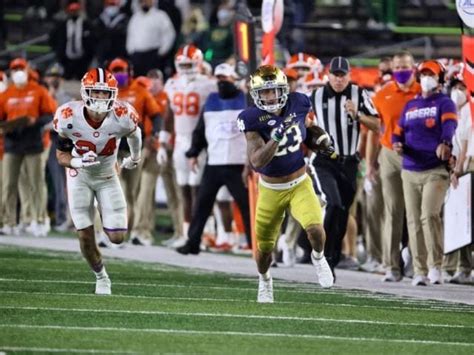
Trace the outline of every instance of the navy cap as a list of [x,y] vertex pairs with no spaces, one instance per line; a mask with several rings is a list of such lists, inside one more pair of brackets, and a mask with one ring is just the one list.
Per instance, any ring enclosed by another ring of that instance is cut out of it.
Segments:
[[350,66],[349,62],[346,58],[339,56],[331,59],[329,68],[329,72],[332,73],[343,72],[341,73],[347,74],[350,70]]

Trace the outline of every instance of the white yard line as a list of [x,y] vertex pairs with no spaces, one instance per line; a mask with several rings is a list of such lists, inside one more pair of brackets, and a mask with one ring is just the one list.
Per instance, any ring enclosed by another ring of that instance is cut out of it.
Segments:
[[139,352],[125,351],[121,351],[102,349],[82,349],[60,348],[53,348],[31,347],[5,346],[0,345],[0,350],[11,351],[37,352],[49,352],[72,353],[96,353],[103,354],[101,353],[114,354],[136,354]]
[[[354,298],[369,298],[386,302],[399,302],[401,301],[418,306],[422,306],[431,307],[428,309],[442,309],[447,307],[446,305],[442,304],[438,301],[416,300],[406,300],[391,298],[395,296],[387,295],[389,296],[382,295],[366,294],[366,295],[358,293],[352,294],[346,291],[338,292],[333,292],[317,288],[305,291],[285,289],[281,291],[289,292],[311,294],[317,293],[323,295],[333,295],[348,296]],[[187,288],[185,289],[198,288],[220,290],[245,291],[255,291],[257,288],[233,287],[202,285],[186,285],[151,283],[138,283],[114,282],[114,286],[142,287],[159,288]],[[11,282],[34,283],[79,284],[95,284],[91,281],[69,280],[26,279],[8,278],[0,278],[0,282]],[[474,313],[474,310],[471,306],[458,305],[447,308],[451,311],[460,311]]]
[[248,336],[253,338],[258,337],[278,337],[312,339],[318,339],[357,342],[362,342],[401,343],[450,346],[474,347],[474,343],[452,342],[433,341],[429,340],[401,339],[374,338],[362,337],[349,337],[322,335],[302,334],[274,333],[236,332],[238,331],[204,331],[192,330],[170,329],[148,328],[131,328],[109,327],[91,327],[69,326],[45,325],[11,324],[0,324],[0,328],[33,329],[63,330],[80,331],[91,331],[93,332],[104,331],[132,333],[153,333],[174,334],[197,335],[226,336]]
[[473,329],[474,326],[447,324],[392,322],[368,320],[348,319],[339,319],[315,317],[280,316],[241,314],[218,313],[186,312],[149,311],[132,310],[114,310],[98,309],[76,308],[41,307],[5,306],[0,306],[0,309],[19,310],[46,311],[52,311],[65,313],[69,312],[90,313],[104,313],[127,314],[154,315],[171,315],[191,317],[224,318],[261,319],[259,320],[280,320],[301,321],[324,322],[358,324],[387,325],[405,327],[418,327],[441,328],[450,328]]
[[[312,305],[338,307],[361,308],[396,310],[405,310],[430,311],[454,313],[474,313],[474,310],[461,309],[441,307],[422,308],[395,306],[383,306],[365,305],[338,303],[316,302],[282,301],[278,301],[277,299],[276,304]],[[143,299],[156,300],[179,301],[185,301],[200,302],[204,301],[217,302],[256,303],[256,301],[252,299],[214,298],[194,297],[176,297],[154,296],[126,295],[115,294],[106,297],[112,297],[130,299]],[[0,294],[24,294],[31,295],[60,296],[71,296],[94,297],[94,298],[101,297],[91,293],[77,293],[55,292],[44,292],[8,291],[0,290]]]

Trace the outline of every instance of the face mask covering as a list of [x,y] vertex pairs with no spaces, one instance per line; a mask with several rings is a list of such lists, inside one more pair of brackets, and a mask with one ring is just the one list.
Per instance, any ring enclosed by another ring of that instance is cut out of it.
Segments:
[[238,93],[238,89],[237,88],[234,84],[228,81],[222,81],[222,80],[217,83],[218,87],[219,96],[224,99],[233,97]]
[[52,88],[57,89],[59,88],[60,84],[60,80],[58,79],[54,79],[52,80],[51,80],[50,84]]
[[217,12],[217,16],[218,22],[220,25],[227,25],[231,20],[233,15],[231,11],[227,9],[222,9]]
[[118,14],[120,10],[119,6],[109,6],[104,9],[105,14],[109,16],[109,17],[113,17]]
[[467,98],[466,94],[462,90],[455,88],[453,89],[452,89],[450,97],[455,103],[458,108],[462,106],[463,104],[467,102]]
[[163,89],[163,84],[161,80],[159,79],[152,79],[152,85],[150,91],[154,94],[156,94],[162,91]]
[[411,77],[413,72],[412,68],[408,70],[404,70],[394,71],[393,74],[394,77],[397,82],[402,85],[407,83]]
[[129,78],[128,74],[126,73],[114,73],[114,77],[115,77],[117,81],[119,86],[123,86],[127,85]]
[[27,83],[27,75],[26,71],[20,70],[16,71],[12,74],[12,80],[15,85],[23,85]]
[[437,88],[438,84],[437,80],[433,77],[429,76],[422,76],[420,80],[420,84],[423,92],[430,92],[435,89]]
[[150,6],[146,5],[142,5],[141,7],[142,11],[146,13],[150,10]]

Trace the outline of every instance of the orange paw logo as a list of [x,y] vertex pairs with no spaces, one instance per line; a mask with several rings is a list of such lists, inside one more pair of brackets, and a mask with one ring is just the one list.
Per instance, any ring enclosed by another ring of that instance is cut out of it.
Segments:
[[127,107],[123,106],[117,106],[114,110],[117,117],[121,117],[127,114],[128,112],[128,111]]
[[69,107],[67,107],[61,110],[61,117],[64,119],[68,119],[72,117],[73,115],[73,110]]
[[429,118],[425,120],[425,126],[428,128],[433,128],[435,126],[436,122],[434,118]]

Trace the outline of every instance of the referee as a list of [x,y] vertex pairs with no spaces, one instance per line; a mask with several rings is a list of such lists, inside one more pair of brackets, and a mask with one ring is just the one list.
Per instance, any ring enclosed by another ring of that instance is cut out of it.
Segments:
[[320,186],[327,203],[325,212],[324,225],[327,236],[325,247],[326,258],[334,274],[334,268],[340,261],[342,241],[346,232],[349,210],[353,202],[357,188],[356,178],[360,156],[358,152],[361,133],[361,123],[370,130],[378,131],[379,127],[378,115],[367,92],[355,84],[350,83],[350,68],[349,61],[342,57],[333,57],[330,63],[329,83],[313,91],[311,95],[311,101],[316,117],[318,125],[331,135],[338,156],[336,160],[320,154],[314,156],[312,160]]

